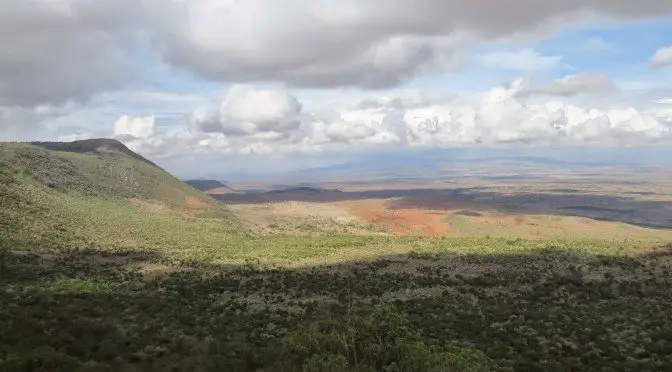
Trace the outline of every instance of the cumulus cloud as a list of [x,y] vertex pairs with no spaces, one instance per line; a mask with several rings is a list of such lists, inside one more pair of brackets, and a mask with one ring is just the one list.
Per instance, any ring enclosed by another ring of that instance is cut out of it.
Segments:
[[649,62],[651,66],[660,67],[672,65],[672,46],[666,46],[668,47],[663,47],[657,50],[651,58]]
[[[576,145],[610,146],[660,144],[672,144],[672,113],[661,105],[648,109],[625,106],[621,108],[600,109],[588,104],[575,103],[564,91],[550,99],[530,101],[520,95],[531,86],[522,78],[484,92],[462,95],[460,99],[412,100],[414,92],[378,93],[364,100],[331,104],[302,104],[292,95],[282,89],[236,87],[228,91],[214,109],[201,107],[193,112],[188,124],[181,128],[156,133],[153,118],[121,118],[115,125],[115,132],[133,149],[157,159],[185,154],[220,154],[270,156],[289,153],[306,153],[330,150],[356,150],[374,147],[464,147]],[[250,126],[248,131],[242,132],[243,122]],[[573,81],[573,78],[563,78],[558,81]],[[283,125],[288,121],[295,124]],[[254,104],[263,101],[265,105]]]
[[194,130],[207,133],[221,133],[231,136],[238,136],[251,135],[261,132],[281,131],[296,128],[300,124],[298,117],[301,111],[301,105],[295,97],[283,89],[258,89],[242,86],[234,86],[227,91],[220,102],[198,108],[190,115],[189,126]]
[[[537,145],[556,144],[574,145],[579,144],[607,145],[622,144],[639,144],[672,141],[672,122],[662,117],[659,112],[637,109],[633,107],[615,108],[604,110],[563,100],[556,100],[537,103],[526,102],[520,98],[520,92],[529,89],[522,78],[509,84],[493,88],[489,91],[465,99],[460,102],[447,102],[392,110],[384,107],[371,107],[348,110],[341,113],[341,121],[326,127],[327,133],[336,129],[342,139],[346,132],[350,134],[351,143],[386,144],[404,144],[408,146],[444,147],[459,146],[492,146],[509,143]],[[567,95],[565,91],[561,91],[560,99]],[[573,81],[568,78],[559,81]],[[364,138],[360,143],[355,141]]]
[[155,116],[151,115],[152,116],[138,117],[121,116],[114,124],[114,137],[120,137],[141,138],[148,138],[154,134]]
[[329,138],[336,142],[341,142],[350,143],[352,140],[365,139],[376,134],[375,129],[369,124],[361,122],[350,122],[342,120],[339,120],[328,125],[325,132]]

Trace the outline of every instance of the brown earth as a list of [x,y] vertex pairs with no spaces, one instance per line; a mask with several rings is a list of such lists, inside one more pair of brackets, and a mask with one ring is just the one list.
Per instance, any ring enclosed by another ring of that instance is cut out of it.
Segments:
[[185,196],[185,200],[184,211],[188,213],[197,213],[202,211],[208,208],[208,204],[192,196]]
[[156,200],[152,200],[130,199],[130,202],[137,207],[148,212],[161,213],[176,213],[191,216],[196,216],[210,207],[208,204],[197,198],[192,196],[184,196],[184,205],[179,208],[172,208],[164,203]]
[[388,230],[396,235],[413,235],[436,236],[446,235],[448,231],[447,227],[444,221],[445,212],[432,210],[412,208],[402,209],[388,209],[387,200],[379,199],[367,199],[337,203],[357,218],[361,224],[372,224],[387,228]]
[[670,196],[667,184],[657,183],[642,185],[626,184],[613,186],[609,184],[595,184],[573,180],[560,182],[556,181],[519,183],[495,182],[472,183],[437,182],[420,185],[399,185],[395,184],[363,185],[330,184],[334,189],[318,187],[300,187],[262,192],[254,192],[215,196],[218,200],[241,212],[241,216],[265,233],[302,234],[347,233],[361,235],[378,235],[383,234],[470,237],[479,236],[537,239],[561,239],[568,238],[662,240],[672,240],[672,204],[666,201]]

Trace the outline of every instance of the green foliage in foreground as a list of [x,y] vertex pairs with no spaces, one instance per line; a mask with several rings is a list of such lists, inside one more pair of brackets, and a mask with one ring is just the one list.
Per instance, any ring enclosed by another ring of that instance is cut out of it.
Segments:
[[46,370],[201,371],[214,370],[395,371],[578,370],[668,370],[672,365],[672,276],[669,263],[672,254],[667,247],[657,253],[636,257],[593,256],[559,251],[509,255],[468,255],[413,253],[354,263],[298,269],[194,263],[170,266],[173,271],[140,271],[139,267],[162,261],[160,257],[88,252],[53,257],[5,252],[0,259],[0,371]]
[[455,348],[449,351],[443,351],[433,344],[426,344],[418,333],[411,330],[411,325],[403,315],[391,307],[379,305],[375,307],[350,307],[346,315],[334,318],[327,316],[318,317],[310,323],[285,337],[279,357],[279,370],[294,371],[298,368],[305,371],[455,371],[488,371],[490,362],[483,354],[477,351]]

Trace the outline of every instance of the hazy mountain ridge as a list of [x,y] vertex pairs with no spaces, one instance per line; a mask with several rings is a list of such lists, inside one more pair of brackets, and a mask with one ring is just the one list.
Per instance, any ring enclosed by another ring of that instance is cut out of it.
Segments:
[[238,191],[233,188],[227,185],[225,182],[216,180],[206,179],[190,179],[183,182],[198,190],[205,193],[210,194],[224,194],[235,193]]

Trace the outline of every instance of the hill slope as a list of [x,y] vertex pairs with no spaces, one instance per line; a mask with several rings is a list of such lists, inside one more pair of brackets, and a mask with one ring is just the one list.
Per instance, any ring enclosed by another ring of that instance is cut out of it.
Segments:
[[23,245],[28,244],[60,244],[71,245],[117,243],[124,238],[128,241],[128,232],[152,224],[156,233],[163,233],[160,221],[177,223],[186,217],[216,217],[230,225],[235,225],[235,220],[231,212],[211,198],[183,183],[151,162],[134,153],[116,140],[89,140],[69,143],[50,143],[28,144],[8,143],[0,144],[0,216],[0,242]]

